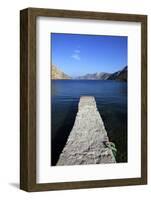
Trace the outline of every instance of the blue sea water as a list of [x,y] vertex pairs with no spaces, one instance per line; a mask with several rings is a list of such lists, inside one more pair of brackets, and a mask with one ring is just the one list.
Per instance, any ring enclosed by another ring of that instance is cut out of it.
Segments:
[[115,143],[117,149],[116,162],[127,162],[127,100],[127,83],[122,81],[102,80],[52,80],[51,85],[51,128],[51,165],[55,165],[58,159],[60,154],[66,143],[68,137],[73,126],[78,108],[78,104],[80,96],[87,95],[94,96],[96,101],[98,110],[104,122],[104,124],[110,140]]

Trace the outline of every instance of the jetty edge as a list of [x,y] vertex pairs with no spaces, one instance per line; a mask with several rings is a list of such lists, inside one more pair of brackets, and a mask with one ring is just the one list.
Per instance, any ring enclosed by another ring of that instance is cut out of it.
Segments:
[[69,135],[65,146],[62,152],[59,157],[59,159],[56,165],[58,166],[67,165],[76,165],[93,164],[97,164],[116,163],[115,155],[116,151],[115,145],[109,141],[109,139],[102,119],[97,109],[95,98],[92,96],[81,96],[80,99],[78,106],[78,111],[75,120],[74,125]]

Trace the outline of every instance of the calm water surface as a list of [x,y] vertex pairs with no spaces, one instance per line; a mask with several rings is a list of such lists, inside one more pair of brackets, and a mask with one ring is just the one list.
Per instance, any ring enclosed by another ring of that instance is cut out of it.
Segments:
[[117,149],[117,153],[116,158],[117,162],[127,162],[127,83],[118,81],[114,81],[90,80],[52,80],[51,102],[52,114],[51,121],[52,125],[51,136],[51,165],[55,165],[63,148],[66,143],[68,137],[73,126],[78,108],[78,104],[80,96],[87,95],[94,96],[96,100],[98,110],[102,118],[110,140],[115,143]]

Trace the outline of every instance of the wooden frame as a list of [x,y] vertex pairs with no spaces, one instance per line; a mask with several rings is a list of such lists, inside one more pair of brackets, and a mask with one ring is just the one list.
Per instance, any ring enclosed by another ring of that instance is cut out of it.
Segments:
[[[91,188],[114,186],[134,185],[145,184],[147,183],[147,16],[145,15],[122,14],[95,12],[90,12],[62,10],[45,9],[35,8],[28,8],[20,11],[20,17],[20,188],[26,191],[35,191],[58,190],[68,189]],[[58,183],[51,183],[37,184],[36,181],[36,17],[40,16],[53,17],[71,18],[105,20],[120,21],[137,22],[141,22],[141,178],[133,178],[121,179],[89,181],[85,181]]]

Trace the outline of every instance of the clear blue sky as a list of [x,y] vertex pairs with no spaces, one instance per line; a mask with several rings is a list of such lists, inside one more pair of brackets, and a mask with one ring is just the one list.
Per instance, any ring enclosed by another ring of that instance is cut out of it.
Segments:
[[120,70],[127,65],[127,46],[128,40],[126,36],[105,36],[74,34],[63,34],[53,33],[50,35],[51,39],[51,46],[52,54],[51,52],[52,60],[52,64],[56,65],[60,69],[67,74],[74,77],[75,76],[83,75],[88,73],[103,72],[108,72],[112,73],[116,71]]

